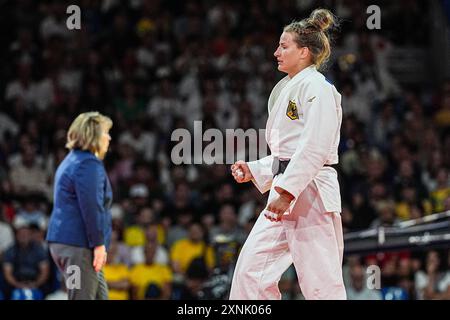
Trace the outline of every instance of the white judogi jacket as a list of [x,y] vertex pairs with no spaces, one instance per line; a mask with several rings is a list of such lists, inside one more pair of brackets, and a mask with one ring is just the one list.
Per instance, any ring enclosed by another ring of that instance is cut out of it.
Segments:
[[[337,173],[332,167],[324,167],[324,164],[338,164],[338,155],[337,151],[340,137],[340,128],[342,120],[341,95],[337,91],[313,65],[302,70],[291,79],[287,76],[278,82],[272,91],[268,101],[269,114],[266,126],[266,140],[272,154],[256,161],[248,162],[249,168],[254,178],[253,182],[262,194],[272,187],[285,189],[296,198],[292,203],[291,208],[300,194],[313,180],[316,184],[325,208],[329,212],[341,212],[341,201]],[[276,183],[272,185],[273,180],[272,165],[274,157],[281,159],[291,159],[283,175],[276,178]]]

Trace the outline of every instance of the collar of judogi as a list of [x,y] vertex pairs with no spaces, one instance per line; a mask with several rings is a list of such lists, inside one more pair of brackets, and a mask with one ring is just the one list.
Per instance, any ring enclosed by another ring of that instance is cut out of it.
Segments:
[[315,71],[316,71],[316,67],[315,65],[311,65],[301,70],[303,71],[298,72],[293,78],[289,78],[289,76],[287,76],[289,86],[292,82],[292,84],[297,83],[301,80]]

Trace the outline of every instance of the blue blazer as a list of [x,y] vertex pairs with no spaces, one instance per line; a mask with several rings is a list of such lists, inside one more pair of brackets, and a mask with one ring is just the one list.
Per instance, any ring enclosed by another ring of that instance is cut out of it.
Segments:
[[46,238],[48,242],[58,243],[88,248],[104,245],[108,248],[110,243],[111,233],[111,219],[112,189],[103,164],[94,154],[88,151],[72,150],[61,163],[56,171],[54,187],[54,206],[50,219]]

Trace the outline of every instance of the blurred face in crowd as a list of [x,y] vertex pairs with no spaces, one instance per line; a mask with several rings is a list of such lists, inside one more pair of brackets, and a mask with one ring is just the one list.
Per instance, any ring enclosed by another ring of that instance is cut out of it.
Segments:
[[153,263],[157,248],[157,244],[152,242],[148,242],[145,246],[145,251],[144,249],[145,256],[145,260],[146,264],[153,264]]
[[205,229],[209,229],[213,228],[215,223],[215,219],[213,214],[206,214],[202,216],[201,221],[201,222]]
[[35,202],[30,199],[26,200],[22,207],[25,212],[29,212],[30,213],[36,210],[36,206]]
[[389,225],[393,223],[395,219],[395,213],[393,209],[389,206],[386,206],[380,210],[380,215],[381,221],[385,224]]
[[181,212],[177,217],[177,224],[181,226],[187,227],[192,221],[193,217],[191,213],[189,212]]
[[428,272],[432,271],[435,272],[438,270],[440,263],[440,259],[439,255],[437,251],[430,251],[427,255],[426,265],[427,269]]
[[154,216],[154,211],[149,207],[145,207],[141,209],[139,213],[137,223],[140,225],[147,225],[153,222],[155,217]]
[[416,197],[417,199],[416,193],[416,189],[412,186],[407,186],[403,188],[402,189],[402,196],[403,200],[409,203],[415,203]]
[[31,228],[21,227],[23,228],[19,228],[16,232],[16,239],[18,244],[23,247],[29,245],[32,239],[32,233],[30,229]]
[[186,202],[188,201],[190,191],[188,185],[184,183],[182,183],[178,185],[175,192],[175,197],[177,201]]
[[30,145],[25,147],[22,153],[22,156],[23,164],[28,167],[32,167],[34,165],[35,157],[35,153],[34,148]]
[[196,223],[194,224],[192,224],[189,230],[189,239],[194,242],[198,242],[203,240],[203,231],[200,225]]
[[216,194],[216,199],[219,201],[223,201],[232,200],[234,197],[234,192],[233,188],[229,183],[225,183],[220,186],[221,187],[217,189]]
[[443,168],[440,168],[437,174],[437,178],[436,179],[438,183],[439,186],[444,187],[448,187],[448,172],[446,168],[442,167]]
[[155,225],[151,225],[146,228],[145,234],[147,242],[152,242],[157,243],[158,239],[158,233],[157,226]]
[[364,279],[365,277],[363,268],[359,265],[356,265],[351,268],[350,274],[353,288],[358,291],[360,291],[363,289],[364,283]]
[[386,188],[384,184],[382,183],[376,183],[371,187],[370,194],[370,199],[377,200],[379,200],[385,198],[386,194]]
[[414,170],[413,165],[411,161],[405,160],[400,164],[400,174],[402,177],[409,178],[413,177],[414,173]]
[[423,217],[423,214],[422,209],[417,206],[418,205],[412,205],[410,209],[410,217],[411,219],[415,219]]
[[220,211],[220,221],[228,225],[234,225],[236,221],[236,214],[234,208],[230,205],[226,205],[222,207]]
[[283,32],[280,38],[279,45],[274,54],[277,60],[278,64],[278,70],[288,74],[291,78],[297,73],[305,67],[311,64],[311,61],[309,49],[307,47],[303,47],[299,48],[296,43],[294,37],[296,36],[290,32]]

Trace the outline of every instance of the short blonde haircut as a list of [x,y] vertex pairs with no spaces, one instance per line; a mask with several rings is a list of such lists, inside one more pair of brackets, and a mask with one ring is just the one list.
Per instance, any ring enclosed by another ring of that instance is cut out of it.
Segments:
[[69,150],[75,149],[88,150],[95,154],[100,151],[100,143],[103,131],[104,130],[108,131],[111,129],[113,122],[109,117],[105,116],[98,112],[87,112],[79,115],[72,123],[67,134],[67,139],[66,148],[71,149]]

